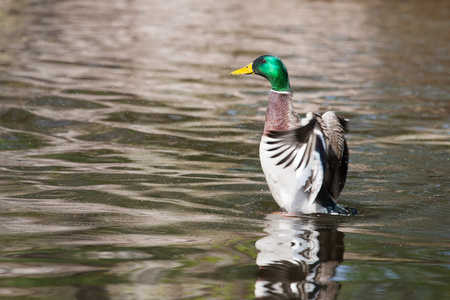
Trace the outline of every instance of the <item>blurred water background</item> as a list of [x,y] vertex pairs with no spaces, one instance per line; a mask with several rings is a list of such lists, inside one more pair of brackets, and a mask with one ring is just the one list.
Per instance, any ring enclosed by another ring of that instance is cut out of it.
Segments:
[[[412,1],[367,0],[331,1],[284,0],[276,1],[122,0],[0,0],[0,299],[440,299],[449,299],[450,218],[450,2],[446,0]],[[258,150],[269,86],[265,80],[256,76],[230,77],[228,73],[247,64],[262,53],[281,56],[290,74],[296,112],[335,110],[350,120],[350,163],[348,181],[339,202],[360,209],[359,217],[316,216],[288,217],[275,213],[278,209],[269,192],[259,163]]]

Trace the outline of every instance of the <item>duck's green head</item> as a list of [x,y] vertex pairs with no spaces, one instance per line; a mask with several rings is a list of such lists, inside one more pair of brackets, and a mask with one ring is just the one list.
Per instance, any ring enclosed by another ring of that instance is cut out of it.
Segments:
[[272,88],[272,90],[282,92],[287,92],[291,91],[289,81],[287,70],[285,66],[282,61],[278,57],[270,55],[265,55],[257,58],[250,64],[246,66],[231,73],[232,75],[256,74],[264,77],[270,81]]

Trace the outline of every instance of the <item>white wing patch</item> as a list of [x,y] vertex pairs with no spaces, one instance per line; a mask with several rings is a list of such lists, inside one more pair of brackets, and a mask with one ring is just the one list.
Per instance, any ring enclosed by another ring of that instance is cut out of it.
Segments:
[[[323,182],[326,157],[326,147],[325,140],[320,125],[315,118],[311,118],[306,123],[304,118],[302,126],[292,130],[277,132],[270,132],[267,136],[270,138],[266,140],[267,145],[265,149],[268,159],[276,161],[275,168],[288,169],[284,172],[280,171],[275,173],[280,174],[285,173],[289,175],[295,173],[295,178],[290,179],[291,184],[297,186],[297,193],[291,197],[294,199],[283,199],[289,203],[301,200],[297,196],[299,191],[301,195],[307,196],[307,200],[311,205],[316,198],[321,188]],[[297,203],[295,206],[303,204]]]

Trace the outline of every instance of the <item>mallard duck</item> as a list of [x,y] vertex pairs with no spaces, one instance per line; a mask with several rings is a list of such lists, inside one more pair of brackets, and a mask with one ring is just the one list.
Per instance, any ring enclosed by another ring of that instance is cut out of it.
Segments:
[[267,183],[274,198],[280,207],[289,213],[324,213],[344,215],[357,214],[356,209],[343,207],[335,202],[345,185],[349,157],[347,144],[344,136],[347,126],[347,120],[330,110],[322,115],[310,112],[306,114],[306,118],[301,119],[293,112],[292,94],[287,70],[280,58],[270,55],[265,55],[257,58],[250,64],[231,73],[233,75],[255,74],[266,78],[271,84],[266,115],[264,130],[260,145],[260,161]]

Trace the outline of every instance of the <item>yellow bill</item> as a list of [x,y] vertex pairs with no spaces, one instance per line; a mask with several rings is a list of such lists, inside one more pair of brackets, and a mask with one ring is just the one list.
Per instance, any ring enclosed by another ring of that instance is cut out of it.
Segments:
[[231,73],[231,75],[238,75],[253,74],[254,72],[252,68],[252,63],[240,69],[236,70]]

